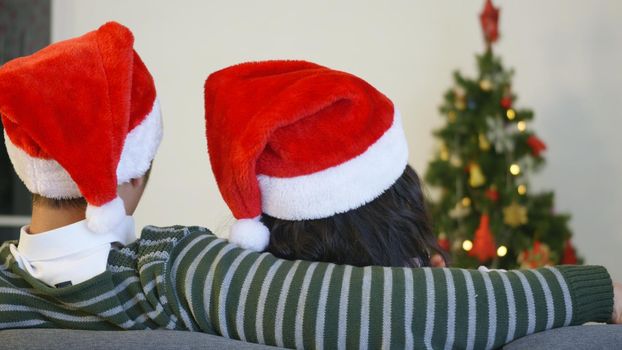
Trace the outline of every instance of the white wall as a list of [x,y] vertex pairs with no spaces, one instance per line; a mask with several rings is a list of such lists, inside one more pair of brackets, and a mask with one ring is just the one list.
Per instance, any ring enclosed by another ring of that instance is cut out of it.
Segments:
[[[364,78],[391,97],[402,111],[410,143],[411,161],[419,172],[423,172],[435,146],[430,131],[442,122],[436,110],[443,92],[451,83],[451,71],[456,68],[474,73],[474,54],[483,48],[477,15],[484,1],[359,1],[272,1],[109,1],[54,0],[53,9],[53,41],[69,38],[93,29],[108,20],[116,20],[130,27],[136,35],[136,48],[154,75],[165,115],[165,139],[156,162],[149,188],[136,216],[140,225],[199,224],[224,233],[231,216],[219,195],[208,165],[203,125],[202,85],[209,72],[241,61],[274,58],[301,58],[351,72]],[[500,1],[502,39],[497,48],[507,65],[516,67],[515,91],[519,94],[519,103],[536,111],[534,127],[548,144],[548,167],[534,179],[537,187],[554,189],[557,194],[558,210],[572,213],[576,244],[589,263],[605,265],[622,281],[619,252],[622,247],[622,141],[619,136],[622,125],[621,97],[622,91],[622,31],[618,29],[622,16],[622,1],[523,0],[519,1]]]

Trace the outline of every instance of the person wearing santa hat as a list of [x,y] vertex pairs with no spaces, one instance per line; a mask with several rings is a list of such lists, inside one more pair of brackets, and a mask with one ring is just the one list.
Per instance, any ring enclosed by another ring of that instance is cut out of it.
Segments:
[[11,245],[11,251],[21,267],[34,277],[52,286],[78,284],[104,271],[112,242],[127,244],[136,239],[132,216],[144,190],[151,165],[162,137],[161,115],[153,79],[133,47],[134,38],[129,30],[118,23],[110,22],[83,36],[54,44],[32,55],[11,61],[0,67],[0,110],[6,147],[16,173],[33,195],[32,223],[22,228],[18,245]]
[[389,266],[430,266],[430,255],[444,253],[432,232],[418,175],[408,164],[408,149],[400,114],[391,101],[369,84],[356,76],[303,61],[269,61],[242,64],[212,74],[206,81],[206,123],[208,147],[212,167],[222,195],[238,221],[233,225],[229,239],[243,247],[261,251],[265,249],[278,257],[330,262],[360,266],[374,265]]

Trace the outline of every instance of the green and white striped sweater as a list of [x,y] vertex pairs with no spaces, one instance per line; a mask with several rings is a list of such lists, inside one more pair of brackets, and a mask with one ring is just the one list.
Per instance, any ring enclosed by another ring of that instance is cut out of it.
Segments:
[[0,246],[0,329],[42,327],[106,330],[119,329],[169,329],[199,331],[247,341],[291,348],[325,349],[408,348],[449,349],[453,348],[476,349],[494,348],[524,335],[547,329],[591,321],[607,321],[612,311],[612,283],[605,268],[590,266],[564,266],[527,271],[485,272],[458,269],[355,267],[313,262],[280,260],[270,255],[240,249],[198,227],[146,227],[139,241],[110,253],[108,271],[78,285],[58,289],[46,286],[18,268],[6,244]]

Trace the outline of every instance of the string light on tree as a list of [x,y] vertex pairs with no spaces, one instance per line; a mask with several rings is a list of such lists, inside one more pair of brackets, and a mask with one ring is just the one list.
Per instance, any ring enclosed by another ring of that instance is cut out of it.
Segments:
[[510,166],[509,170],[512,175],[516,176],[520,174],[521,170],[519,165],[515,163],[514,163]]
[[518,186],[517,189],[518,194],[521,195],[521,196],[526,194],[527,192],[527,190],[526,185],[522,184]]
[[463,207],[469,207],[471,204],[471,199],[468,197],[464,197],[463,199],[462,197],[461,203]]
[[516,111],[515,113],[514,109],[511,108],[506,111],[506,115],[509,120],[514,120],[516,116]]
[[517,128],[521,133],[525,131],[526,129],[526,122],[524,121],[519,121],[516,126],[517,126]]
[[497,254],[499,257],[503,257],[507,255],[508,250],[506,246],[502,245],[500,246],[499,246],[497,250]]
[[471,250],[473,248],[473,244],[472,241],[468,240],[464,240],[462,246],[463,250],[467,251],[467,252]]

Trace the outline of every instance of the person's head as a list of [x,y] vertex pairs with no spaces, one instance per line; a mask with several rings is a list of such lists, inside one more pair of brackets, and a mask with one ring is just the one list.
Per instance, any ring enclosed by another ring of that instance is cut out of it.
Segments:
[[134,38],[130,30],[114,21],[82,36],[53,44],[32,55],[13,60],[0,67],[0,115],[4,128],[7,151],[17,174],[33,195],[33,207],[64,208],[76,208],[83,211],[89,228],[96,232],[105,232],[117,226],[126,215],[133,213],[142,195],[150,169],[162,136],[161,117],[153,80],[147,68],[133,48]]
[[427,265],[431,251],[441,251],[432,235],[419,180],[413,170],[407,166],[408,150],[399,113],[389,99],[358,77],[304,61],[268,61],[247,63],[226,68],[209,76],[205,85],[205,102],[208,149],[213,170],[222,195],[238,221],[233,225],[229,240],[244,247],[259,250],[267,249],[280,257],[326,261],[359,265],[383,265],[402,266]]
[[[133,178],[128,181],[117,186],[117,193],[119,197],[123,201],[126,215],[133,215],[141,199],[149,179],[151,168],[144,175],[137,178]],[[85,213],[87,206],[87,202],[84,197],[68,198],[49,198],[33,193],[32,196],[32,204],[33,208],[38,207],[44,207],[48,209],[65,210],[70,210],[78,212]]]

